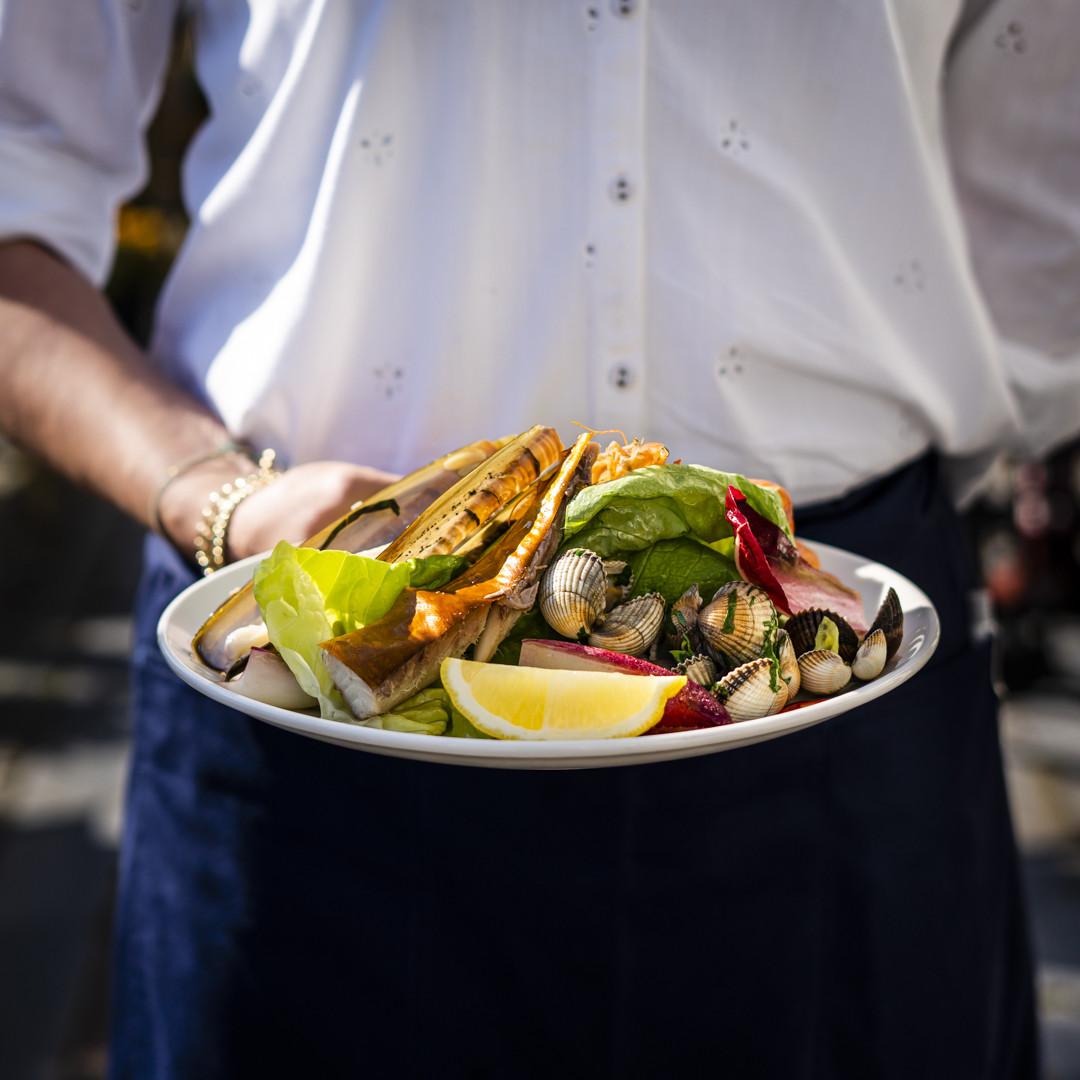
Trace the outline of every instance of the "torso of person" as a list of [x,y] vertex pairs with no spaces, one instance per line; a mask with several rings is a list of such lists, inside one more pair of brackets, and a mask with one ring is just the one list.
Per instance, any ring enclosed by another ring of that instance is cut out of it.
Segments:
[[958,458],[978,456],[1017,425],[994,331],[970,266],[943,131],[941,76],[959,5],[665,2],[522,3],[206,2],[198,8],[196,67],[211,110],[185,162],[185,192],[193,223],[160,305],[153,350],[158,363],[210,402],[235,434],[278,449],[290,463],[332,456],[404,471],[468,441],[550,422],[572,436],[572,421],[664,441],[677,457],[780,480],[802,501],[834,497],[934,447]]

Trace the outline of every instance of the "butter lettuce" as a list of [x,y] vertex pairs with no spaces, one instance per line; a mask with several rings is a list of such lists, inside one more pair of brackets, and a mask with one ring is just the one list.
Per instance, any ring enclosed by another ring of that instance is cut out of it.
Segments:
[[419,692],[400,704],[393,711],[359,722],[364,726],[393,731],[432,735],[442,735],[448,731],[452,709],[448,693],[441,688],[433,687]]
[[[706,602],[720,586],[739,577],[733,558],[714,547],[686,537],[662,540],[641,551],[629,554],[628,561],[632,574],[633,587],[631,595],[636,596],[657,591],[670,603],[678,599],[692,585],[697,584]],[[719,541],[718,545],[730,548],[730,541]]]
[[322,662],[319,644],[333,637],[348,633],[384,616],[406,587],[436,588],[446,583],[465,563],[457,556],[441,556],[392,564],[345,552],[298,548],[282,540],[256,570],[253,581],[255,597],[267,627],[269,638],[305,692],[318,700],[322,717],[352,722],[354,718]]
[[733,535],[725,516],[725,501],[728,487],[733,484],[743,492],[752,507],[790,535],[782,501],[776,492],[753,484],[743,476],[689,463],[645,467],[616,480],[584,488],[570,503],[565,518],[564,547],[585,547],[607,558],[642,551],[663,540],[685,537],[710,545]]

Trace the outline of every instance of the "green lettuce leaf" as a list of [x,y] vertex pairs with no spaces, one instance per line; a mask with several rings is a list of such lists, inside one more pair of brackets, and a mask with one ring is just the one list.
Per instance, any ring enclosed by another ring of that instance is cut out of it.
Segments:
[[397,706],[395,710],[360,722],[362,726],[394,731],[432,735],[444,735],[449,725],[452,708],[447,692],[440,688],[430,688],[419,692]]
[[456,557],[436,557],[392,564],[342,551],[297,548],[282,540],[256,570],[253,581],[255,596],[271,640],[304,691],[318,700],[322,717],[352,722],[354,718],[322,662],[319,643],[350,632],[384,616],[405,588],[417,582],[428,589],[444,583],[457,573],[464,561]]
[[[739,577],[734,561],[729,554],[725,555],[713,547],[687,537],[662,540],[641,551],[632,554],[627,558],[633,575],[632,597],[658,591],[669,604],[678,599],[692,585],[697,584],[706,602],[720,586]],[[730,542],[720,541],[720,545],[730,546]]]
[[776,492],[750,483],[744,476],[690,464],[673,464],[641,468],[617,480],[586,487],[572,500],[566,512],[564,547],[585,547],[607,558],[647,549],[659,541],[688,537],[710,544],[730,537],[733,532],[725,517],[726,488],[732,484],[742,490],[751,506],[790,535],[781,499]]

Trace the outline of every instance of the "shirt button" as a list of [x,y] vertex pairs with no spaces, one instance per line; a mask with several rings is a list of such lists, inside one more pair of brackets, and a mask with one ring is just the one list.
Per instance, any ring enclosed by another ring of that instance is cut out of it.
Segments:
[[634,372],[627,364],[616,364],[609,370],[609,379],[613,386],[619,389],[627,389],[634,383]]
[[617,202],[627,202],[631,197],[633,188],[628,178],[624,175],[620,175],[613,179],[610,185],[609,190],[611,198]]
[[636,9],[637,4],[635,0],[612,0],[611,7],[615,14],[624,18],[632,15]]

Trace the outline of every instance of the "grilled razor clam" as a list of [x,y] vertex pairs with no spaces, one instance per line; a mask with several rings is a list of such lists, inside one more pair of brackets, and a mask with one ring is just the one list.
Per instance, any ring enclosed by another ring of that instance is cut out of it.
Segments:
[[565,456],[561,468],[532,499],[534,504],[491,549],[440,592],[406,589],[384,618],[320,645],[329,674],[359,719],[385,712],[434,680],[443,658],[460,655],[482,635],[492,604],[498,600],[510,607],[532,605],[526,594],[536,586],[535,575],[561,538],[562,515],[568,496],[593,457],[584,435]]
[[[540,584],[540,577],[562,539],[565,508],[580,489],[588,484],[597,447],[585,438],[579,438],[567,456],[550,498],[558,501],[551,527],[540,526],[545,530],[533,548],[531,557],[527,557],[527,547],[515,550],[515,558],[507,559],[496,576],[499,597],[490,607],[488,618],[474,652],[474,659],[484,661],[490,658],[523,613],[534,605]],[[551,511],[545,509],[545,500],[541,500],[538,517],[542,521]],[[559,480],[565,475],[565,484],[560,487]]]
[[[482,440],[448,453],[388,486],[304,542],[302,546],[355,552],[367,550],[389,542],[440,495],[509,442],[510,437],[494,441]],[[209,617],[193,638],[192,647],[203,662],[219,672],[226,672],[247,654],[248,647],[238,632],[262,621],[250,581],[224,601]]]
[[461,655],[481,634],[488,615],[488,605],[446,593],[406,589],[384,617],[354,632],[323,643],[320,647],[327,670],[355,716],[361,719],[387,711],[430,684],[443,659]]
[[412,524],[377,557],[382,561],[393,562],[419,557],[451,553],[508,502],[559,461],[563,448],[556,429],[537,425],[500,449],[452,487],[420,514]]

